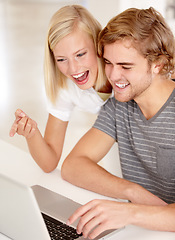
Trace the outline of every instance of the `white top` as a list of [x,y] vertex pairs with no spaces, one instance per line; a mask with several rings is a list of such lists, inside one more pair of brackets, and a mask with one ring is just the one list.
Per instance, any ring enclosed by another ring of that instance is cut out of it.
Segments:
[[49,113],[55,117],[60,119],[63,121],[69,121],[72,112],[74,108],[75,107],[76,107],[80,110],[96,114],[97,113],[98,113],[101,107],[106,101],[103,101],[102,99],[94,89],[95,88],[92,88],[85,90],[80,89],[72,80],[68,79],[67,80],[67,88],[61,89],[59,91],[58,97],[55,104],[51,103],[48,99],[47,102],[47,108]]

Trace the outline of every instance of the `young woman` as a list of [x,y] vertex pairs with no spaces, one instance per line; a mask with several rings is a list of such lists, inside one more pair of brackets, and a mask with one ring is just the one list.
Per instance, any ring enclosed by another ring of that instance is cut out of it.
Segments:
[[101,27],[97,21],[84,7],[77,5],[70,5],[62,8],[54,14],[50,22],[47,37],[45,49],[45,83],[48,100],[48,109],[49,115],[45,131],[44,138],[37,127],[36,122],[26,115],[22,110],[18,109],[15,114],[16,118],[10,130],[10,136],[14,136],[17,133],[25,137],[31,154],[38,165],[46,172],[50,172],[56,168],[60,159],[64,142],[65,135],[71,113],[76,105],[83,110],[88,111],[93,113],[97,113],[111,93],[112,89],[104,74],[103,62],[97,57],[97,40]]

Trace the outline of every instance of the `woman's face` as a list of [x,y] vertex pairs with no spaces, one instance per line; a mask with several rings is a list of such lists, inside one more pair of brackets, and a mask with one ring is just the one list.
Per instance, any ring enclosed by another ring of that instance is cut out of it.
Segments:
[[93,40],[90,37],[86,32],[77,29],[59,41],[53,50],[53,52],[58,69],[68,78],[70,78],[79,88],[83,90],[88,89],[94,86],[97,78],[98,68],[97,61],[97,57]]

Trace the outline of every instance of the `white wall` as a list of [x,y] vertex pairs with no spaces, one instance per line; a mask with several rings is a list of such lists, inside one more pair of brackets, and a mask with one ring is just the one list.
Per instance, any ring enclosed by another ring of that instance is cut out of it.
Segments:
[[119,6],[120,0],[87,0],[87,7],[90,11],[97,19],[101,24],[103,28],[111,18],[116,15],[120,12]]
[[111,18],[121,12],[128,8],[134,7],[139,8],[148,8],[152,6],[153,7],[161,13],[166,19],[166,20],[174,33],[175,33],[175,19],[173,19],[167,18],[166,9],[167,2],[171,0],[144,0],[146,1],[140,0],[83,0],[86,4],[86,6],[102,25],[103,28]]
[[146,8],[153,7],[157,10],[163,15],[165,16],[165,12],[166,0],[144,0],[146,1],[138,0],[119,0],[120,4],[119,5],[120,11],[122,11],[126,9],[131,7],[142,8]]

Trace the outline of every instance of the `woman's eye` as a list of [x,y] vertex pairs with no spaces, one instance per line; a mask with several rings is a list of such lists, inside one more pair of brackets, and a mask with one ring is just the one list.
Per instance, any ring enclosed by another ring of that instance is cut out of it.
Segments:
[[109,61],[105,60],[104,59],[104,63],[107,64],[111,64]]
[[58,59],[55,61],[60,62],[62,62],[66,60],[64,59]]
[[87,52],[85,52],[77,54],[77,57],[81,57],[85,55]]

